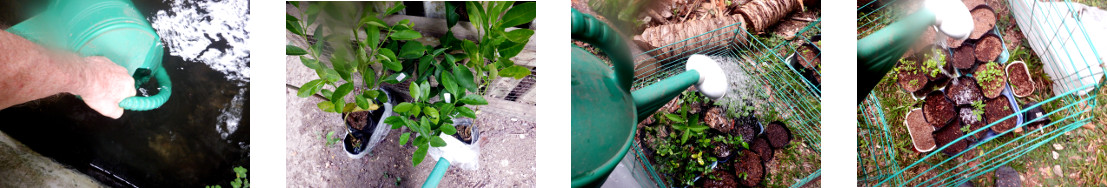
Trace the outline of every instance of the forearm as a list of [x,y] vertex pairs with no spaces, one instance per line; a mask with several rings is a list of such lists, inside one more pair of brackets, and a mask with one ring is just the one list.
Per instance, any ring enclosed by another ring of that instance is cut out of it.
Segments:
[[18,104],[60,93],[76,93],[82,86],[80,78],[84,75],[81,68],[84,64],[80,63],[80,58],[74,54],[68,54],[54,53],[19,36],[0,30],[0,109],[9,107]]

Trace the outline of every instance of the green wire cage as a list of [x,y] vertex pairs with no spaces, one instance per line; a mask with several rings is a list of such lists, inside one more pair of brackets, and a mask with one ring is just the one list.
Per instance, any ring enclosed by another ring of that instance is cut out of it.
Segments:
[[[728,60],[719,62],[730,75],[727,79],[734,79],[739,73],[748,87],[736,88],[732,80],[731,90],[744,90],[736,92],[757,93],[742,99],[753,105],[760,123],[767,124],[774,119],[783,122],[791,132],[793,140],[784,150],[800,153],[793,150],[806,150],[813,155],[805,159],[814,159],[810,168],[780,169],[777,173],[799,174],[798,176],[762,183],[777,186],[801,187],[821,175],[819,160],[820,152],[820,90],[818,82],[819,68],[813,64],[814,70],[806,69],[798,62],[811,60],[796,54],[802,50],[801,46],[806,44],[814,46],[816,57],[820,56],[817,44],[820,20],[816,20],[797,32],[795,41],[770,41],[749,33],[738,23],[730,25],[645,52],[636,56],[636,74],[633,84],[632,91],[685,71],[684,63],[691,54],[701,54]],[[623,164],[636,164],[630,168],[639,184],[660,187],[670,187],[672,180],[658,172],[647,156],[649,151],[636,139],[632,152],[623,159]],[[724,104],[719,106],[728,109],[733,108]],[[738,96],[723,96],[725,98]],[[766,178],[771,175],[766,172]]]
[[[1010,163],[1063,135],[1088,123],[1094,119],[1093,109],[1097,108],[1096,95],[1103,75],[1096,49],[1090,45],[1092,41],[1081,22],[1073,18],[1078,9],[1067,2],[1039,2],[1035,0],[1008,0],[1005,5],[988,5],[993,6],[1004,6],[1010,10],[1011,24],[1016,24],[1034,50],[1027,56],[1014,57],[1005,46],[997,64],[1020,59],[1030,64],[1039,59],[1044,77],[1036,78],[1035,82],[1049,81],[1053,88],[1039,88],[1035,92],[1044,96],[1035,101],[1030,97],[1022,98],[1006,97],[1016,102],[1014,113],[976,129],[969,129],[964,135],[944,145],[938,143],[935,150],[917,155],[910,149],[911,139],[904,127],[902,114],[914,107],[889,103],[897,101],[884,101],[897,95],[911,95],[900,92],[882,92],[875,90],[858,103],[858,186],[958,186],[980,178],[984,175]],[[890,0],[863,4],[858,10],[858,38],[862,38],[904,16],[900,8],[915,6],[922,1],[898,1]],[[991,131],[991,127],[1012,118],[1017,120],[1016,128],[1001,132]],[[940,152],[962,142],[969,143],[962,151],[947,154]],[[992,33],[1001,34],[1003,28],[998,23]],[[977,133],[987,133],[988,136],[972,139]],[[1031,115],[1033,110],[1040,107],[1040,115]],[[1004,93],[1011,93],[1011,86],[1006,84]],[[887,84],[892,79],[884,79],[880,85]],[[1026,132],[1015,133],[1020,128]],[[900,101],[905,104],[915,101]]]

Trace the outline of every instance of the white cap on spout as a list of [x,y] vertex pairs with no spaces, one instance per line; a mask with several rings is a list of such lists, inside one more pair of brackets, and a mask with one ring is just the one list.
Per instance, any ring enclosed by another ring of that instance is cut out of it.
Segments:
[[700,77],[695,87],[704,95],[712,99],[717,99],[723,97],[728,89],[727,79],[726,75],[716,61],[707,56],[698,54],[693,54],[687,61],[686,68],[689,72],[694,70],[700,73]]
[[932,12],[935,17],[935,24],[938,30],[945,34],[947,36],[960,40],[967,39],[973,31],[974,27],[974,20],[967,7],[960,0],[926,0],[924,3],[924,8]]

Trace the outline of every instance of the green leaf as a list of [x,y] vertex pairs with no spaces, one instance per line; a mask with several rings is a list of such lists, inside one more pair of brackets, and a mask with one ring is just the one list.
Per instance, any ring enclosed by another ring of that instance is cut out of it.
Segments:
[[433,136],[432,138],[431,136],[430,145],[433,147],[442,147],[447,145],[445,141],[439,136]]
[[446,124],[442,126],[441,125],[440,129],[444,134],[448,135],[452,135],[456,134],[457,130],[455,126],[452,124]]
[[286,21],[286,30],[287,30],[297,35],[304,35],[303,29],[301,25],[300,24],[296,22]]
[[374,49],[379,45],[380,41],[380,31],[379,26],[375,25],[369,25],[365,27],[366,38],[367,40],[367,46]]
[[472,92],[476,92],[477,88],[475,81],[474,83],[474,78],[472,73],[468,67],[460,66],[454,66],[452,72],[459,86],[463,87]]
[[534,33],[534,31],[529,29],[517,29],[504,33],[505,37],[509,40],[516,43],[522,43],[524,44],[528,42],[530,38]]
[[424,145],[425,146],[419,146],[419,147],[415,152],[412,157],[413,166],[416,166],[422,162],[426,156],[428,147]]
[[406,7],[400,2],[394,2],[396,3],[395,6],[391,7],[384,15],[391,15],[396,13],[399,11],[404,9]]
[[376,88],[378,83],[378,77],[376,71],[369,67],[365,67],[365,69],[361,70],[361,74],[363,77],[363,82],[367,88]]
[[473,2],[469,1],[471,2],[465,2],[466,4],[466,10],[468,13],[469,19],[472,24],[477,28],[482,28],[481,23],[483,23],[484,11],[483,6],[478,2]]
[[457,7],[452,3],[454,2],[445,2],[446,17],[447,22],[448,30],[452,28],[457,22],[460,18],[460,16],[456,11]]
[[423,112],[432,118],[430,119],[435,119],[439,117],[439,111],[436,109],[430,106],[426,106],[423,111],[425,111]]
[[410,135],[410,134],[408,131],[407,133],[403,133],[400,137],[400,141],[399,139],[400,145],[406,145],[409,139]]
[[297,96],[302,98],[310,96],[313,94],[317,93],[324,86],[325,82],[321,79],[317,79],[308,82],[301,86],[297,93]]
[[335,72],[339,75],[340,78],[348,82],[352,82],[352,69],[349,65],[350,62],[343,56],[341,57],[332,57],[331,59],[331,63],[333,64]]
[[504,19],[501,24],[501,28],[512,27],[530,22],[534,20],[536,16],[536,3],[532,2],[520,4],[513,7],[505,13],[503,17]]
[[441,85],[450,93],[457,93],[457,84],[452,76],[441,76],[440,81],[440,85]]
[[521,79],[531,74],[530,70],[522,66],[516,65],[512,66],[504,69],[499,72],[500,76],[511,77],[517,79]]
[[319,103],[317,103],[317,107],[321,109],[326,112],[335,112],[333,103],[330,101],[323,101]]
[[358,107],[359,107],[362,109],[369,109],[370,105],[368,101],[365,97],[364,95],[359,95],[355,97],[355,101]]
[[509,41],[505,41],[498,46],[497,50],[501,56],[502,57],[504,57],[509,58],[514,57],[520,53],[524,49],[525,49],[526,44],[524,43],[517,43]]
[[335,91],[331,99],[333,100],[337,100],[344,99],[344,97],[350,93],[353,89],[354,88],[352,83],[347,83],[340,85]]
[[328,89],[322,89],[321,92],[322,96],[324,96],[328,97],[328,101],[330,96],[333,96],[333,91],[332,91]]
[[345,103],[344,99],[340,98],[336,98],[338,99],[332,99],[332,103],[334,104],[334,111],[337,112],[344,112],[345,106],[346,103]]
[[412,103],[404,102],[397,105],[393,108],[393,111],[397,111],[395,112],[400,113],[408,112],[414,106]]
[[489,103],[482,97],[482,96],[474,94],[470,94],[465,96],[458,100],[460,102],[471,105],[485,105]]
[[343,108],[342,112],[346,113],[351,112],[353,112],[357,107],[358,106],[354,103],[346,103]]
[[296,46],[290,45],[286,45],[286,55],[304,55],[308,52],[303,49]]
[[431,91],[429,87],[431,85],[426,81],[424,80],[422,84],[420,84],[420,88],[421,90],[420,94],[422,94],[422,99],[429,99]]
[[308,15],[307,24],[315,23],[314,22],[319,15],[318,13],[322,10],[322,6],[321,5],[309,2],[307,10],[305,12],[306,15]]
[[338,82],[341,79],[338,74],[334,69],[322,67],[320,69],[316,69],[317,74],[320,78],[325,80],[330,83],[334,83]]
[[[382,65],[383,65],[387,68],[393,71],[401,71],[402,69],[402,64],[397,60],[395,60],[395,56],[391,54],[392,51],[388,49],[384,48],[380,49],[380,53],[381,52],[379,56],[380,56],[385,59],[381,60]],[[392,57],[387,57],[390,56]]]
[[403,117],[397,116],[391,116],[387,118],[386,118],[384,122],[390,125],[392,125],[391,129],[397,129],[404,125],[405,123],[402,118]]
[[400,30],[396,32],[395,32],[390,35],[391,38],[395,40],[412,40],[417,39],[422,37],[421,33],[418,32],[413,30]]
[[421,91],[419,84],[417,83],[411,82],[413,83],[409,84],[409,93],[412,98],[413,98],[412,101],[420,101],[419,99],[421,98],[422,94],[420,93]]
[[463,107],[458,107],[457,109],[460,115],[462,116],[471,118],[476,119],[475,112],[468,108],[469,107],[461,106]]
[[387,23],[374,16],[363,16],[359,22],[360,25],[371,26],[378,28],[388,28]]
[[679,122],[681,123],[685,122],[684,118],[678,115],[674,114],[665,114],[665,117],[675,122]]
[[425,49],[421,42],[415,41],[409,41],[404,44],[401,49],[400,54],[399,53],[400,58],[411,59],[422,57],[425,51]]

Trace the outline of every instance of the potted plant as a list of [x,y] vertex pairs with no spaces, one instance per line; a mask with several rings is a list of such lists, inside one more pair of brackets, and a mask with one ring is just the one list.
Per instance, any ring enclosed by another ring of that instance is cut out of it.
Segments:
[[1028,96],[1034,92],[1036,87],[1031,77],[1026,65],[1021,61],[1017,61],[1007,64],[1005,69],[1008,76],[1008,81],[1012,89],[1012,93],[1017,97],[1024,97]]
[[932,151],[935,147],[935,142],[933,136],[931,135],[934,131],[934,127],[925,121],[922,108],[916,108],[907,113],[904,121],[904,125],[907,129],[911,137],[914,150],[920,152],[927,152]]
[[967,76],[961,76],[951,82],[947,90],[947,96],[953,101],[954,105],[959,106],[968,105],[976,101],[979,101],[983,99],[983,97],[981,93],[982,91],[974,78]]
[[[958,115],[960,124],[963,132],[967,134],[972,131],[982,128],[987,125],[987,123],[984,114],[985,110],[985,106],[982,100],[978,100],[973,102],[968,106],[960,107]],[[971,136],[975,139],[983,138],[987,131],[981,131]]]
[[[530,75],[530,69],[515,64],[510,59],[522,51],[535,31],[527,29],[513,29],[507,32],[508,28],[531,22],[535,16],[535,3],[531,2],[516,5],[512,2],[445,2],[447,33],[439,39],[440,46],[429,46],[422,44],[405,43],[399,50],[399,57],[405,59],[402,69],[404,73],[411,76],[403,79],[410,83],[407,87],[412,100],[395,105],[395,110],[399,115],[385,119],[385,123],[392,125],[392,129],[407,128],[408,132],[402,133],[399,140],[401,145],[405,145],[410,141],[417,148],[412,157],[413,164],[417,165],[421,163],[430,147],[442,147],[446,145],[441,136],[458,134],[459,128],[471,130],[459,136],[460,140],[472,140],[476,138],[476,125],[471,123],[467,125],[454,122],[459,117],[476,118],[475,107],[488,104],[483,96],[490,87],[485,87],[493,80],[501,76],[519,79]],[[471,22],[481,36],[479,43],[454,37],[452,29],[458,22],[460,16],[457,12],[463,3]]]
[[941,82],[940,80],[948,79],[950,73],[953,73],[952,65],[947,58],[949,56],[947,51],[935,46],[931,46],[927,49],[932,49],[921,53],[917,56],[919,62],[923,62],[922,64],[924,73],[930,82]]
[[[987,114],[987,118],[988,122],[996,122],[1001,119],[1015,114],[1015,110],[1007,97],[998,97],[997,98],[988,100],[986,101],[985,112]],[[990,128],[999,135],[1015,127],[1017,122],[1017,117],[1013,116],[1005,120],[997,123]]]
[[791,142],[792,136],[789,129],[781,122],[777,121],[772,121],[766,128],[765,133],[767,140],[772,148],[779,149],[784,147]]
[[754,187],[759,185],[764,178],[766,171],[765,166],[759,155],[749,150],[742,150],[739,156],[738,155],[739,159],[733,163],[736,174],[740,174],[744,173],[746,177],[739,177],[739,183],[745,186],[750,187]]
[[924,116],[927,122],[934,126],[937,129],[941,128],[950,122],[956,114],[953,102],[948,99],[943,91],[939,90],[928,93],[924,100],[925,100],[922,108]]
[[909,93],[917,91],[921,89],[927,84],[928,80],[925,75],[921,68],[921,64],[915,61],[906,58],[900,59],[896,67],[893,68],[893,71],[896,72],[897,84],[905,91]]
[[990,62],[980,67],[977,68],[973,75],[977,80],[979,85],[983,92],[983,96],[986,98],[991,99],[1001,95],[1005,87],[1006,83],[1006,76],[1005,72],[1001,70],[1000,65],[994,62]]
[[[979,5],[970,9],[970,14],[972,15],[974,23],[974,29],[970,36],[970,39],[979,39],[994,28],[996,24],[997,17],[995,12],[990,6],[986,5]],[[996,59],[989,59],[987,60],[982,60],[983,62],[992,61]]]
[[[344,148],[351,157],[358,158],[372,145],[371,140],[371,135],[386,135],[387,128],[383,134],[375,131],[378,124],[390,115],[391,106],[389,94],[378,86],[388,78],[395,81],[393,72],[399,71],[399,63],[390,49],[381,47],[384,44],[415,39],[421,37],[418,33],[410,30],[412,26],[403,24],[389,25],[379,20],[377,16],[391,15],[402,9],[404,5],[392,6],[380,11],[370,8],[363,9],[359,12],[351,10],[348,5],[340,2],[307,3],[304,21],[292,15],[286,15],[286,29],[304,39],[315,39],[315,44],[306,49],[290,45],[286,45],[286,54],[299,56],[303,65],[316,71],[318,78],[301,85],[296,96],[303,97],[319,94],[326,100],[316,105],[325,112],[340,113],[346,125],[348,132],[344,141]],[[314,23],[318,25],[310,38],[305,28]],[[356,29],[365,29],[366,40],[353,42],[361,37]],[[333,53],[324,56],[324,47],[334,48]],[[337,10],[328,12],[319,20],[321,13],[320,9]],[[332,34],[323,34],[323,28],[331,28]],[[356,31],[347,32],[337,28],[351,28]],[[382,41],[378,36],[382,31],[386,33]],[[336,89],[334,90],[324,89],[325,85]],[[297,8],[301,8],[299,3],[294,3]],[[323,62],[330,62],[330,67]]]

